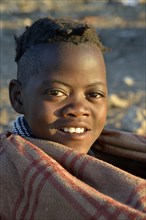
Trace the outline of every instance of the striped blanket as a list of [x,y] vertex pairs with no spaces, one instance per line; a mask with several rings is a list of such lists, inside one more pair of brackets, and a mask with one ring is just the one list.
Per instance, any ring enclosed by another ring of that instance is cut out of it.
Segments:
[[[146,219],[146,181],[120,169],[100,159],[95,158],[89,155],[78,153],[67,147],[53,142],[29,138],[22,138],[21,136],[12,134],[9,132],[1,135],[0,150],[1,157],[0,164],[0,210],[0,215],[2,220],[90,220],[137,220]],[[115,142],[110,133],[105,132],[105,136],[101,137],[96,145],[96,152],[102,150],[110,154],[113,150],[111,145]],[[134,153],[134,147],[131,151],[132,153],[131,157],[146,162],[144,143],[140,145],[140,152]],[[120,142],[120,138],[118,138],[117,149],[118,147],[121,156],[125,148],[125,140],[122,141],[124,146],[123,150],[118,146]],[[124,157],[128,157],[130,150],[124,153]],[[114,146],[116,153],[118,151]]]

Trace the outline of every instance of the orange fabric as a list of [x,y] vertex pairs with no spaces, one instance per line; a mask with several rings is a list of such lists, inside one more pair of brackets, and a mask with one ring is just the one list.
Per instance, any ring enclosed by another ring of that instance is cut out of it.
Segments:
[[[146,219],[146,181],[128,173],[103,161],[84,154],[78,153],[67,147],[53,142],[29,138],[25,139],[19,136],[8,133],[1,135],[0,151],[1,153],[0,167],[1,179],[0,211],[1,219],[20,220],[26,219],[33,220],[72,220],[76,219],[80,220],[113,219],[135,219],[137,220]],[[100,141],[105,144],[105,136],[99,138],[98,144],[95,142],[96,148],[100,147]],[[112,144],[110,134],[108,133],[106,140],[110,139],[108,143]],[[141,150],[144,151],[142,146]]]

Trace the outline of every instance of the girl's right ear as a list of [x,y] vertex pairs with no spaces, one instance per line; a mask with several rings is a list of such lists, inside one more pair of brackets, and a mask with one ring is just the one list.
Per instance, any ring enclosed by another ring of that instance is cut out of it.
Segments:
[[9,96],[10,102],[12,106],[17,113],[24,114],[23,99],[22,85],[18,80],[14,80],[14,79],[10,81],[9,86]]

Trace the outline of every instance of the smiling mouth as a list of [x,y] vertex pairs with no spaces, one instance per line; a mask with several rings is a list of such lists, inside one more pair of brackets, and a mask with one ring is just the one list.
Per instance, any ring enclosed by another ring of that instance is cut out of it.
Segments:
[[78,134],[82,134],[87,131],[88,131],[88,129],[80,127],[71,127],[67,128],[69,127],[65,127],[60,129],[59,130],[65,133],[69,133],[73,134],[74,133]]

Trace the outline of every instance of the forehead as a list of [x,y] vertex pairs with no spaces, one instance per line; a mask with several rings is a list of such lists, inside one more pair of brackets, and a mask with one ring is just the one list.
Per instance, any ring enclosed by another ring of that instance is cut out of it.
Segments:
[[37,49],[37,60],[38,68],[41,72],[42,69],[50,69],[54,70],[61,69],[65,67],[70,69],[71,67],[76,66],[86,69],[89,67],[93,67],[100,66],[104,67],[104,61],[103,56],[101,51],[96,45],[90,44],[83,44],[75,45],[68,43],[64,43],[66,44],[58,45],[39,45]]
[[104,61],[102,53],[98,47],[93,45],[67,45],[63,46],[49,45],[39,45],[35,48],[35,52],[33,58],[28,56],[29,60],[34,60],[29,67],[30,71],[32,68],[32,73],[28,70],[29,74],[31,76],[27,82],[27,88],[40,88],[44,85],[48,85],[53,82],[59,82],[70,87],[78,89],[80,87],[85,88],[90,85],[97,83],[104,84],[106,87],[106,73]]
[[[106,73],[104,61],[102,53],[100,49],[96,45],[90,44],[84,44],[74,45],[69,43],[65,43],[61,45],[51,44],[42,44],[35,46],[29,51],[25,54],[22,60],[22,64],[25,62],[25,73],[27,70],[27,76],[29,73],[29,81],[35,82],[36,84],[41,83],[44,81],[53,80],[60,80],[65,82],[70,81],[74,81],[70,78],[76,78],[76,83],[80,84],[82,80],[82,84],[89,84],[97,80],[101,81],[106,82]],[[24,61],[26,57],[27,62]],[[24,65],[20,65],[20,66],[24,67]],[[27,83],[28,85],[28,80]]]
[[102,53],[98,47],[87,45],[67,45],[58,47],[50,45],[44,45],[40,47],[38,55],[38,73],[34,79],[36,84],[40,85],[50,81],[54,82],[55,81],[61,82],[66,85],[77,87],[82,85],[84,88],[88,85],[98,81],[106,85],[106,74],[104,62],[103,58]]

